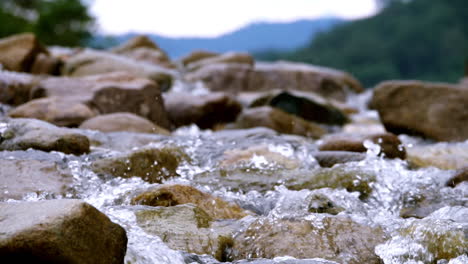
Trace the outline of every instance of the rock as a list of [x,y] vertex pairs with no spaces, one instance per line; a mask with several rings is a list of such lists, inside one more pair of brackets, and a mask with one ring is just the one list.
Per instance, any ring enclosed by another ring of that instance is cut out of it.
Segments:
[[38,75],[42,74],[51,75],[59,75],[60,73],[60,66],[61,68],[63,62],[58,58],[52,57],[47,55],[43,53],[37,55],[31,68],[31,73],[34,74]]
[[151,148],[147,147],[114,156],[97,160],[92,163],[91,168],[95,173],[111,175],[126,178],[135,177],[139,177],[151,183],[160,183],[164,180],[172,177],[179,176],[176,170],[181,162],[188,161],[189,157],[180,148],[172,147]]
[[202,192],[195,188],[190,186],[177,184],[175,185],[162,185],[138,195],[132,199],[132,204],[137,204],[153,206],[173,206],[190,203],[195,205],[207,213],[212,219],[238,219],[247,216],[247,212],[242,209],[236,204],[229,203],[219,198],[204,192]]
[[29,33],[20,34],[11,36],[6,38],[0,39],[0,62],[3,66],[5,70],[23,72],[29,72],[31,69],[33,64],[36,57],[39,53],[47,53],[47,51],[42,47],[37,39],[34,34]]
[[441,208],[448,206],[455,206],[453,207],[462,206],[468,206],[466,199],[462,194],[457,194],[457,192],[450,189],[448,190],[439,190],[435,191],[431,190],[427,190],[421,193],[410,194],[409,197],[404,197],[402,207],[400,211],[400,217],[405,218],[410,218],[410,217],[422,219],[428,216]]
[[254,101],[250,106],[255,107],[268,105],[272,107],[280,109],[286,112],[300,117],[309,121],[333,125],[342,125],[349,121],[345,113],[338,108],[332,105],[332,103],[319,96],[302,92],[292,91],[279,91],[281,92],[269,94]]
[[154,133],[166,135],[170,135],[170,132],[163,128],[157,126],[150,121],[146,119],[131,113],[111,113],[113,114],[100,115],[89,119],[82,123],[79,128],[82,129],[86,129],[97,130],[103,132],[111,132],[124,131],[142,133]]
[[441,142],[436,144],[412,146],[413,147],[406,148],[407,152],[407,159],[412,166],[417,167],[428,167],[432,166],[437,168],[449,170],[456,169],[461,169],[468,164],[468,142],[464,142],[452,143]]
[[303,119],[274,108],[268,107],[258,107],[244,110],[239,116],[235,124],[240,128],[265,127],[270,128],[280,133],[289,134],[294,134],[314,138],[318,138],[325,134],[325,130],[319,126],[311,122],[309,122]]
[[133,113],[146,118],[153,122],[157,125],[167,129],[171,127],[167,113],[164,107],[164,102],[161,96],[161,91],[160,86],[149,80],[125,73],[112,73],[79,78],[54,77],[41,80],[40,85],[46,92],[47,96],[67,97],[75,101],[81,102],[89,106],[95,111],[101,114],[106,114],[118,112],[126,112]]
[[290,257],[277,257],[279,258],[269,259],[250,259],[235,261],[232,263],[237,264],[339,264],[336,262],[317,258],[309,259],[297,259]]
[[194,51],[193,51],[189,54],[181,58],[180,60],[182,64],[182,65],[186,66],[191,63],[197,62],[197,61],[213,57],[220,55],[217,53],[208,51],[200,50],[196,50]]
[[51,200],[47,201],[10,203],[0,203],[0,258],[7,263],[107,263],[111,264],[123,263],[127,245],[127,238],[125,230],[120,226],[110,221],[108,217],[87,203],[77,200]]
[[45,151],[58,151],[68,154],[82,155],[81,154],[90,152],[90,144],[89,139],[85,136],[77,133],[72,130],[64,128],[59,128],[46,122],[34,119],[24,119],[20,118],[16,119],[10,119],[6,124],[6,129],[0,133],[0,150],[26,150],[30,148]]
[[340,164],[345,163],[359,161],[364,160],[366,156],[365,154],[358,153],[347,151],[320,151],[313,154],[314,157],[317,161],[321,167],[332,167],[336,164]]
[[422,136],[440,141],[462,141],[468,139],[468,128],[465,124],[468,120],[468,89],[461,86],[437,83],[427,83],[416,81],[389,81],[379,84],[375,89],[371,103],[371,107],[375,109],[379,112],[380,118],[386,129],[391,132],[397,134],[403,133]]
[[162,50],[150,39],[146,36],[139,35],[135,37],[120,45],[112,49],[111,48],[111,52],[125,56],[133,59],[137,61],[147,62],[152,64],[159,65],[165,67],[172,68],[176,67],[170,61],[170,60],[166,53]]
[[331,69],[304,64],[284,62],[278,62],[276,63],[256,63],[254,68],[249,65],[232,63],[228,64],[211,64],[190,73],[186,74],[185,78],[189,81],[202,81],[211,91],[222,91],[234,93],[253,91],[290,90],[296,90],[314,92],[327,98],[331,98],[343,101],[346,99],[346,94],[348,89],[352,91],[359,92],[364,90],[357,80],[347,73]]
[[33,99],[38,98],[45,96],[45,90],[38,85],[39,81],[38,77],[29,74],[9,72],[7,71],[0,71],[0,103],[2,103],[16,106],[27,102]]
[[193,71],[208,65],[215,64],[235,63],[236,64],[245,64],[251,66],[255,65],[254,59],[251,55],[246,53],[231,52],[226,53],[197,60],[197,61],[190,63],[186,65],[189,71]]
[[468,167],[464,167],[456,172],[456,174],[447,181],[446,186],[451,187],[455,187],[460,183],[468,181]]
[[366,147],[364,142],[368,140],[380,146],[381,149],[380,154],[381,154],[388,158],[395,158],[406,159],[406,151],[398,137],[393,134],[389,133],[382,133],[380,134],[363,135],[353,134],[335,135],[331,135],[325,138],[323,142],[320,144],[319,149],[323,151],[341,151],[362,152],[366,152],[368,148]]
[[333,215],[335,215],[345,210],[346,209],[337,205],[328,197],[324,195],[319,193],[314,193],[316,194],[313,194],[308,197],[310,201],[308,207],[308,211],[312,213],[325,213]]
[[30,118],[39,119],[53,124],[58,126],[75,127],[79,126],[84,120],[94,117],[97,114],[86,105],[66,98],[54,97],[48,97],[33,100],[21,105],[9,112],[9,116],[15,118]]
[[234,244],[231,255],[233,259],[256,258],[273,258],[279,256],[291,256],[297,258],[321,258],[342,263],[381,263],[380,259],[373,251],[375,246],[385,241],[385,236],[380,228],[373,228],[355,223],[351,219],[338,217],[331,217],[327,216],[313,221],[299,220],[267,219],[269,218],[260,219],[254,222],[243,232],[234,238]]
[[201,209],[191,204],[181,205],[169,207],[158,207],[150,209],[139,210],[135,212],[138,224],[145,232],[159,236],[169,247],[175,250],[180,250],[198,254],[208,254],[213,256],[220,261],[225,261],[225,249],[232,244],[232,235],[235,229],[228,224],[221,222],[214,222],[212,218]]
[[171,87],[173,78],[175,72],[153,64],[137,61],[127,57],[101,51],[85,50],[73,56],[72,56],[65,61],[62,71],[63,75],[78,77],[122,71],[139,77],[151,79],[156,82],[163,91],[167,90]]
[[222,93],[212,93],[205,95],[191,95],[179,93],[169,93],[164,96],[165,107],[172,122],[178,127],[191,124],[195,124],[203,129],[212,129],[216,125],[235,121],[237,116],[242,111],[242,106],[229,95]]
[[61,168],[57,163],[52,161],[28,159],[27,160],[15,159],[0,159],[0,200],[12,199],[21,200],[25,195],[33,193],[39,196],[45,195],[60,196],[64,196],[69,190],[73,182],[73,176],[69,170]]

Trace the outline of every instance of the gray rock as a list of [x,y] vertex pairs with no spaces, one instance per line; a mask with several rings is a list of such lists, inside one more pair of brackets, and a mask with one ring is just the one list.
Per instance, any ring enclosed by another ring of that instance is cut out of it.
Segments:
[[90,205],[79,200],[51,200],[47,201],[11,203],[0,203],[0,258],[6,263],[103,263],[116,264],[123,263],[126,250],[127,240],[126,233],[123,228],[109,220],[109,218]]

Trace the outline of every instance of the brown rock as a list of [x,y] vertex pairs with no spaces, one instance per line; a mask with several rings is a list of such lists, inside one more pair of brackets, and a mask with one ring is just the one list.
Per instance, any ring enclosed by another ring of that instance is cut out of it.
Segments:
[[154,50],[161,50],[157,45],[156,43],[151,40],[148,36],[142,35],[137,36],[132,38],[126,42],[118,46],[111,49],[111,52],[119,54],[121,54],[140,48],[146,48]]
[[62,61],[58,58],[52,57],[42,53],[37,55],[31,68],[31,73],[34,74],[41,75],[39,74],[54,75],[59,75],[60,73],[60,68],[62,64]]
[[313,154],[314,157],[317,161],[321,167],[332,167],[336,164],[339,164],[351,162],[360,161],[365,159],[365,154],[358,153],[349,151],[320,151]]
[[39,119],[53,124],[58,126],[77,127],[85,120],[93,117],[97,114],[91,110],[88,106],[82,103],[73,101],[66,97],[62,98],[58,97],[47,97],[33,100],[21,105],[9,112],[9,117],[20,118],[30,118]]
[[45,90],[38,85],[39,81],[39,78],[30,74],[9,72],[7,71],[0,71],[0,103],[2,103],[16,106],[27,102],[33,99],[38,98],[45,96]]
[[412,146],[411,148],[407,148],[407,159],[412,166],[417,167],[431,167],[431,166],[447,170],[461,169],[465,167],[468,163],[468,143],[463,142],[451,143],[441,142],[436,144],[422,145]]
[[255,65],[254,64],[254,59],[251,55],[246,53],[233,52],[229,52],[227,53],[226,53],[197,60],[197,61],[190,63],[185,66],[189,69],[187,70],[193,71],[208,65],[215,64],[235,63],[236,64],[245,64],[251,66]]
[[74,154],[78,155],[90,152],[90,144],[89,139],[85,136],[77,133],[72,130],[64,128],[59,128],[46,122],[34,119],[27,119],[20,118],[8,120],[7,129],[0,134],[0,150],[26,150],[30,148],[45,151],[59,151],[68,154]]
[[201,50],[196,50],[181,58],[180,60],[184,66],[187,66],[188,64],[196,62],[200,60],[205,59],[212,57],[218,56],[220,54],[212,52]]
[[223,91],[236,93],[246,91],[295,90],[314,92],[328,98],[333,98],[341,101],[345,101],[347,89],[360,93],[363,89],[357,80],[347,73],[336,70],[304,64],[281,62],[277,63],[256,63],[254,68],[249,65],[232,63],[228,64],[210,64],[186,75],[186,79],[190,81],[202,81],[210,90],[217,91]]
[[364,145],[364,141],[368,140],[380,146],[381,148],[381,154],[385,154],[385,157],[391,158],[395,158],[406,159],[406,151],[398,137],[393,134],[389,133],[381,133],[383,134],[363,135],[344,135],[330,136],[326,138],[322,144],[320,144],[319,149],[322,151],[342,151],[361,152],[365,152],[368,150]]
[[79,128],[82,129],[86,129],[97,130],[103,132],[113,132],[122,131],[142,133],[154,133],[166,135],[170,135],[170,132],[162,128],[157,126],[150,121],[146,119],[131,113],[122,113],[115,113],[97,116],[89,119],[82,123]]
[[108,174],[113,176],[126,178],[135,177],[139,177],[151,183],[160,183],[164,180],[172,177],[179,176],[176,170],[181,163],[190,159],[181,149],[167,147],[165,148],[141,148],[135,151],[121,154],[114,157],[105,158],[94,161],[91,168],[94,172],[101,174]]
[[195,205],[206,212],[212,219],[238,219],[247,215],[248,213],[235,204],[229,203],[217,197],[215,197],[207,193],[202,192],[195,188],[190,186],[175,184],[177,185],[161,185],[154,189],[145,192],[133,198],[131,203],[153,206],[173,206],[190,203]]
[[28,33],[21,34],[12,36],[6,38],[0,39],[0,62],[6,70],[24,72],[29,72],[31,69],[33,64],[36,57],[39,53],[48,53],[40,44],[36,38],[34,34]]
[[215,125],[234,121],[242,109],[241,105],[230,96],[223,93],[212,93],[205,95],[188,95],[180,93],[169,93],[164,96],[165,107],[171,120],[177,127],[187,125],[194,123],[203,129],[213,128]]
[[355,223],[351,219],[338,217],[323,217],[322,219],[311,222],[304,220],[260,219],[251,224],[245,231],[235,238],[232,253],[233,259],[256,258],[272,258],[280,256],[290,256],[301,259],[306,258],[322,258],[343,263],[381,263],[380,259],[374,252],[375,246],[385,241],[385,236],[380,228],[373,228]]
[[127,238],[125,230],[120,226],[110,221],[109,218],[87,203],[77,200],[51,200],[47,201],[11,203],[0,203],[0,258],[7,263],[106,263],[113,264],[123,263],[127,244]]
[[244,110],[239,116],[236,123],[239,128],[265,127],[270,128],[280,133],[289,134],[295,134],[308,137],[318,138],[325,134],[325,130],[319,126],[311,122],[309,122],[299,117],[286,113],[281,110],[269,107],[258,107]]
[[11,199],[21,200],[26,195],[32,193],[39,195],[50,195],[54,196],[59,195],[65,195],[69,189],[73,182],[73,177],[70,171],[62,168],[52,161],[38,160],[10,160],[0,159],[0,200]]
[[375,89],[374,94],[372,99],[371,106],[379,112],[380,118],[388,131],[398,134],[403,133],[416,135],[420,135],[440,141],[462,141],[468,139],[468,126],[464,125],[468,122],[468,91],[465,87],[447,84],[437,83],[427,83],[416,81],[390,81],[379,84]]
[[452,187],[456,187],[460,183],[468,181],[468,166],[457,171],[455,175],[447,181],[446,186]]

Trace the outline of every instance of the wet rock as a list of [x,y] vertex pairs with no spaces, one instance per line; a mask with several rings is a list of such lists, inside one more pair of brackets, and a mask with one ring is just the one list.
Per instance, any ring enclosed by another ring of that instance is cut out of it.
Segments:
[[207,213],[212,219],[238,219],[247,216],[247,212],[239,207],[238,205],[224,201],[220,198],[216,197],[190,186],[177,184],[175,185],[162,185],[138,195],[132,199],[132,204],[137,204],[153,206],[173,206],[190,203],[195,205]]
[[468,181],[468,167],[464,167],[456,172],[457,173],[446,182],[446,186],[451,187],[455,187],[460,183]]
[[342,263],[381,263],[380,259],[373,251],[374,247],[385,240],[385,236],[381,229],[377,228],[373,228],[358,224],[347,218],[335,217],[323,217],[313,221],[299,220],[267,219],[260,219],[251,224],[244,232],[235,237],[234,244],[231,255],[233,259],[242,259],[251,257],[256,258],[273,258],[279,256],[291,256],[297,258],[321,258]]
[[381,149],[380,154],[382,154],[389,158],[395,158],[406,159],[406,151],[398,137],[393,134],[389,133],[381,133],[383,134],[359,135],[355,134],[335,135],[331,135],[325,138],[323,142],[320,144],[319,149],[323,151],[340,151],[363,152],[367,151],[364,142],[368,140],[380,146]]
[[191,204],[181,205],[169,207],[158,207],[150,209],[137,210],[135,213],[138,225],[148,233],[157,235],[172,249],[185,251],[198,254],[209,254],[221,261],[225,261],[225,249],[232,244],[232,235],[235,229],[229,223],[221,222],[214,222],[212,218],[205,212],[201,209]]
[[309,200],[308,211],[312,213],[325,213],[335,215],[345,210],[346,209],[337,205],[328,197],[322,194],[318,193],[314,193],[308,197]]
[[85,136],[77,133],[72,130],[64,128],[60,128],[46,122],[34,119],[27,119],[20,118],[16,119],[11,119],[6,122],[6,129],[0,134],[0,150],[26,150],[30,148],[45,151],[59,151],[68,154],[73,154],[78,155],[90,152],[90,144],[89,139]]
[[2,103],[16,106],[27,102],[33,99],[45,96],[45,90],[38,85],[39,81],[38,77],[29,74],[21,73],[17,73],[5,71],[0,71],[0,103]]
[[111,132],[124,131],[140,133],[154,133],[166,135],[170,135],[170,132],[163,128],[159,127],[150,121],[146,119],[131,113],[111,113],[113,114],[100,115],[89,119],[82,123],[79,128],[82,129],[86,129],[97,130],[103,132]]
[[69,58],[65,61],[62,73],[69,76],[77,77],[123,71],[136,76],[153,80],[160,86],[162,90],[166,90],[170,88],[175,72],[156,65],[144,62],[140,62],[127,57],[101,51],[85,50]]
[[146,36],[142,35],[135,37],[120,45],[112,49],[111,48],[111,52],[125,56],[136,60],[137,61],[141,61],[170,68],[176,67],[171,63],[169,58],[166,53],[162,50],[150,39]]
[[255,62],[254,63],[254,58],[249,54],[245,53],[233,52],[227,52],[229,53],[219,54],[221,55],[212,56],[197,60],[186,65],[187,66],[188,70],[193,71],[208,65],[215,64],[226,63],[245,64],[251,66],[253,66]]
[[70,98],[88,105],[94,110],[101,114],[105,114],[119,112],[128,112],[136,114],[146,118],[158,125],[164,128],[170,128],[171,126],[166,112],[164,108],[164,103],[161,94],[161,87],[147,79],[137,77],[127,73],[112,73],[79,78],[54,77],[45,79],[40,82],[40,86],[46,91],[47,96],[55,96],[63,98]]
[[332,167],[336,164],[340,164],[345,163],[359,161],[364,160],[366,156],[365,154],[358,153],[347,151],[320,151],[313,154],[314,157],[320,165],[320,166],[325,167]]
[[468,128],[465,124],[468,120],[468,114],[466,106],[468,103],[468,90],[462,86],[434,83],[427,83],[415,81],[388,81],[380,84],[375,88],[371,104],[372,107],[378,111],[381,119],[387,130],[396,134],[404,133],[409,134],[419,135],[440,141],[460,141],[468,139]]
[[325,130],[319,126],[311,122],[309,122],[301,118],[287,113],[281,110],[270,107],[258,107],[244,110],[239,116],[235,124],[240,128],[265,127],[270,128],[280,133],[289,134],[294,134],[314,138],[318,138],[325,134]]
[[405,201],[407,199],[404,199],[404,202],[402,209],[400,211],[400,217],[404,218],[408,218],[412,217],[421,219],[426,217],[438,210],[444,207],[449,206],[468,206],[468,202],[463,198],[451,195],[451,193],[441,192],[440,194],[430,193],[419,195],[412,197],[411,201]]
[[180,148],[172,147],[166,147],[156,148],[148,147],[146,148],[139,148],[138,150],[125,153],[112,157],[99,159],[93,162],[91,169],[95,172],[101,174],[106,174],[126,178],[135,177],[139,177],[151,183],[160,183],[164,180],[172,177],[179,176],[176,170],[181,162],[189,161],[189,157]]
[[21,105],[9,112],[9,117],[20,118],[30,118],[39,119],[53,124],[58,126],[75,127],[79,126],[84,120],[94,117],[96,113],[83,103],[77,102],[67,98],[53,97],[48,97],[33,100]]
[[61,168],[56,162],[52,161],[28,159],[24,160],[16,159],[0,159],[0,200],[13,199],[21,200],[25,195],[33,193],[39,196],[45,195],[56,196],[64,196],[69,190],[73,182],[73,178],[69,170]]
[[272,107],[280,109],[286,112],[300,117],[309,121],[333,125],[342,125],[349,121],[345,113],[338,108],[333,106],[331,102],[317,95],[309,93],[294,91],[280,91],[280,92],[268,94],[265,96],[259,98],[250,104],[250,107],[255,107],[268,105]]
[[441,143],[426,145],[419,145],[406,148],[407,152],[407,161],[415,167],[428,167],[432,166],[437,168],[449,170],[454,169],[461,169],[468,164],[468,143],[464,142],[452,143],[445,143]]
[[123,228],[109,220],[109,218],[87,203],[77,200],[51,200],[47,201],[11,203],[0,203],[0,258],[7,263],[119,263],[123,263],[127,244],[126,232]]
[[325,97],[344,101],[346,97],[346,92],[348,88],[353,91],[360,92],[364,90],[357,80],[347,73],[332,69],[297,63],[281,62],[275,63],[256,63],[254,67],[243,64],[211,64],[190,73],[185,76],[188,81],[202,81],[211,91],[223,91],[235,93],[246,91],[269,91],[277,89],[280,90],[295,90],[315,92]]
[[339,264],[336,262],[317,258],[309,259],[295,259],[291,257],[276,257],[278,258],[268,259],[249,259],[237,261],[232,262],[235,264]]
[[208,129],[212,128],[216,125],[235,121],[236,117],[240,113],[242,108],[241,105],[230,96],[223,93],[212,93],[205,95],[190,95],[179,93],[169,93],[164,96],[165,107],[171,120],[177,127],[191,124],[195,124],[203,129]]
[[189,54],[181,58],[180,60],[182,64],[182,65],[187,66],[188,64],[196,62],[200,60],[206,59],[212,57],[218,56],[220,54],[213,52],[201,50],[196,50],[194,51],[193,51]]
[[0,62],[5,70],[23,72],[29,72],[31,69],[33,64],[36,57],[39,53],[47,53],[47,51],[42,47],[37,39],[34,34],[29,33],[20,34],[11,36],[6,38],[0,39]]
[[377,247],[375,252],[386,262],[406,262],[435,263],[441,260],[448,260],[467,253],[466,252],[468,241],[467,237],[468,227],[466,220],[462,223],[449,219],[439,219],[429,216],[428,218],[413,221],[400,229],[399,234],[395,236],[384,244]]
[[42,53],[37,55],[31,68],[31,73],[39,75],[43,74],[50,75],[59,75],[60,73],[60,66],[61,68],[63,62],[58,58],[56,58]]

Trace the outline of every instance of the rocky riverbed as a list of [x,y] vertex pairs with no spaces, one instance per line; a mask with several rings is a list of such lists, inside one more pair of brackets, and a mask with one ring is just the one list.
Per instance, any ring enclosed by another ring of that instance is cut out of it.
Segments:
[[156,44],[141,35],[111,50],[102,51],[83,48],[45,47],[31,33],[0,39],[0,258],[9,262],[64,263],[217,263],[224,262],[262,264],[401,263],[468,264],[468,88],[466,79],[457,84],[432,83],[417,81],[386,81],[366,91],[350,73],[316,66],[287,62],[264,63],[255,61],[249,54],[196,51],[176,61],[171,61]]

